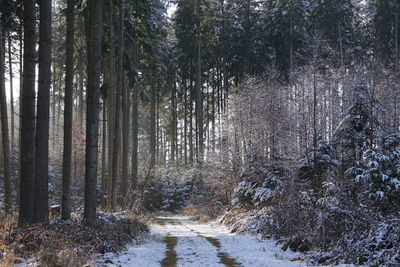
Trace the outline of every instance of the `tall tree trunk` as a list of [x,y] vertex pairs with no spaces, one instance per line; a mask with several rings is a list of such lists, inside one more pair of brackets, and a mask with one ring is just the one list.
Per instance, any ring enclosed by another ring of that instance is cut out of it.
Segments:
[[39,45],[39,65],[38,88],[37,105],[35,157],[35,181],[34,185],[35,190],[34,203],[34,221],[38,223],[47,223],[49,215],[48,202],[48,174],[49,152],[49,118],[50,98],[51,76],[51,0],[40,0],[39,3],[40,8]]
[[[203,124],[203,101],[202,90],[201,63],[201,46],[200,33],[200,29],[198,29],[197,51],[196,62],[196,124],[198,136],[198,152],[197,159],[200,164],[203,161],[204,157]],[[200,23],[198,23],[198,27],[200,27]]]
[[15,131],[14,133],[15,127],[15,120],[14,103],[13,88],[14,90],[13,83],[13,78],[12,57],[12,47],[11,34],[9,31],[8,36],[8,50],[9,66],[9,70],[10,98],[10,117],[11,123],[10,127],[11,129],[10,134],[11,138],[11,152],[15,152]]
[[122,37],[123,32],[121,18],[123,22],[122,0],[119,0],[119,14],[118,37],[118,41],[116,63],[116,72],[117,80],[115,90],[115,99],[114,122],[113,145],[112,172],[111,183],[111,207],[115,209],[117,202],[117,185],[119,172],[118,172],[120,149],[120,116],[121,102],[122,82],[122,78],[123,50],[123,35]]
[[63,158],[63,166],[62,183],[63,183],[61,215],[62,219],[70,219],[71,215],[71,173],[72,151],[72,122],[73,94],[74,48],[74,9],[75,0],[68,0],[67,5],[67,12],[66,49],[66,70],[65,87],[64,110],[64,135]]
[[35,64],[36,66],[35,57],[36,38],[35,36],[36,12],[35,1],[27,0],[23,0],[23,7],[24,33],[24,54],[23,77],[21,111],[21,127],[20,172],[20,194],[19,217],[18,222],[20,226],[33,223],[34,221],[34,197],[35,163]]
[[[171,162],[174,162],[175,160],[176,134],[176,101],[175,97],[176,93],[176,87],[173,83],[171,93]],[[172,82],[175,83],[175,80]],[[175,79],[174,75],[173,78],[174,79]]]
[[5,51],[4,32],[1,26],[0,31],[0,95],[1,117],[2,139],[3,149],[4,171],[4,198],[5,196],[4,203],[5,203],[4,210],[7,215],[10,211],[12,206],[11,197],[11,181],[10,158],[10,145],[8,124],[7,103],[5,89]]
[[79,69],[79,124],[82,129],[84,128],[84,118],[83,120],[84,114],[84,91],[83,93],[84,87],[84,70],[82,66],[80,66]]
[[183,144],[184,148],[184,162],[185,166],[186,166],[188,162],[187,151],[187,113],[187,101],[187,89],[186,78],[184,78],[183,81],[184,99],[184,137],[183,135],[184,140]]
[[84,216],[86,224],[91,225],[95,223],[96,216],[97,196],[97,167],[98,137],[98,115],[99,109],[101,58],[102,32],[102,10],[103,0],[89,0],[88,5],[88,17],[86,27],[87,27],[88,73],[87,101],[86,140],[85,180],[85,201]]
[[151,171],[154,168],[156,160],[156,103],[155,82],[152,82],[150,90],[151,90],[150,95],[150,131],[149,135],[150,139],[150,156],[149,171],[149,175]]
[[194,155],[193,136],[193,92],[193,81],[191,77],[190,93],[189,100],[189,161],[192,165],[194,161]]
[[138,96],[139,98],[138,93],[139,88],[138,88],[137,84],[133,84],[132,106],[132,160],[132,170],[131,183],[132,189],[136,189],[138,181],[138,110],[138,103],[139,105]]
[[104,197],[105,192],[106,194],[107,188],[107,163],[106,165],[107,159],[107,148],[106,150],[107,144],[107,108],[106,99],[103,99],[102,111],[102,149],[101,156],[102,154],[101,181],[102,201],[101,205],[105,208],[107,203],[106,204],[106,200]]
[[122,118],[123,123],[122,128],[122,162],[121,185],[121,194],[124,199],[126,195],[128,190],[128,167],[129,145],[129,122],[128,96],[127,92],[126,79],[125,75],[123,75],[122,82],[122,109],[123,115],[122,113],[123,120]]
[[[20,93],[19,98],[19,117],[20,115],[19,124],[19,129],[23,129],[22,128],[22,122],[21,117],[22,103],[23,81],[23,59],[24,55],[23,46],[23,20],[22,15],[20,15],[19,40],[19,81],[20,85],[19,92]],[[20,130],[18,134],[18,169],[21,170],[21,165],[20,167],[21,159],[21,130]],[[20,198],[20,189],[21,173],[20,171],[17,177],[17,184],[16,182],[17,187],[16,191],[17,195],[17,205],[19,208]]]
[[[115,126],[114,116],[116,108],[115,107],[115,61],[114,38],[114,30],[113,15],[114,13],[112,0],[109,0],[108,25],[109,30],[108,34],[108,41],[110,50],[108,64],[109,77],[108,96],[108,103],[107,115],[108,125],[107,123],[108,131],[108,168],[108,180],[107,184],[108,188],[108,200],[111,201],[112,189],[112,182],[113,164],[114,136],[114,124]],[[112,203],[108,203],[109,205]]]
[[52,101],[51,105],[52,117],[52,137],[53,139],[52,146],[54,149],[56,142],[56,118],[56,97],[57,79],[58,71],[56,63],[53,60],[53,73],[52,92]]
[[122,103],[122,162],[121,185],[121,192],[123,199],[126,196],[128,188],[128,165],[129,143],[129,136],[128,105],[128,98],[126,82],[126,78],[123,69],[123,61],[124,45],[123,41],[124,25],[124,21],[123,0],[119,0],[119,31],[118,35],[120,47],[119,50],[120,63],[119,70],[121,91]]

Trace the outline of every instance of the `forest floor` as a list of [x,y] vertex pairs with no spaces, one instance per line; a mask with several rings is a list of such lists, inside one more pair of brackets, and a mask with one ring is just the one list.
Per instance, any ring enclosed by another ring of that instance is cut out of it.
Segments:
[[308,266],[308,264],[301,261],[302,254],[289,251],[284,251],[271,240],[263,240],[256,236],[246,235],[238,235],[230,232],[228,228],[215,223],[202,223],[195,221],[191,217],[175,216],[169,217],[157,217],[153,219],[150,228],[150,234],[143,239],[139,244],[133,244],[120,254],[110,253],[105,254],[97,263],[101,266],[146,266],[150,267],[155,266],[167,267],[176,266],[192,267],[213,266],[225,266],[229,267],[238,266],[266,266],[270,267],[275,266]]

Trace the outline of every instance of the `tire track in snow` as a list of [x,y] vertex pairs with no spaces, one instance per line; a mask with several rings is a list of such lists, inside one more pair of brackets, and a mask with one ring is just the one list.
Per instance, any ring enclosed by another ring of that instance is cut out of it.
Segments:
[[198,237],[203,238],[208,241],[211,245],[215,247],[218,253],[217,256],[220,260],[220,263],[225,265],[227,267],[239,267],[243,266],[243,265],[233,258],[227,253],[221,251],[222,246],[218,239],[214,237],[206,236],[199,232],[191,228],[186,225],[183,225],[182,222],[173,220],[165,220],[165,219],[163,221],[159,221],[165,224],[166,221],[170,221],[173,224],[177,224],[182,226],[197,234]]

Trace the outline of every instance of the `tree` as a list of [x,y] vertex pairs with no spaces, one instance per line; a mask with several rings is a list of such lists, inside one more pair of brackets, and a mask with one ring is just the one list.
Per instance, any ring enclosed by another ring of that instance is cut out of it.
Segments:
[[95,223],[96,216],[97,196],[97,163],[98,141],[98,124],[99,108],[100,86],[101,54],[102,36],[102,9],[103,1],[99,0],[89,0],[88,3],[86,30],[88,63],[87,68],[88,78],[87,97],[86,148],[85,171],[85,201],[84,216],[86,224],[91,225]]
[[34,201],[34,220],[36,223],[41,222],[48,222],[49,213],[48,204],[48,174],[49,152],[49,115],[50,97],[51,75],[51,0],[39,0],[40,12],[39,43],[39,69],[38,84],[37,107],[36,125],[35,146],[35,177],[34,186],[35,190]]
[[10,154],[10,146],[8,126],[7,103],[5,91],[5,51],[4,32],[3,27],[0,27],[0,96],[1,118],[2,138],[3,150],[4,172],[4,205],[5,203],[4,209],[6,214],[8,214],[12,208],[11,193],[11,187]]
[[24,51],[23,80],[21,100],[21,130],[20,183],[19,225],[24,225],[34,223],[34,193],[35,171],[35,63],[35,50],[36,45],[35,30],[36,26],[35,1],[24,0],[23,5],[24,35]]
[[62,219],[69,219],[71,215],[71,172],[72,150],[72,125],[73,93],[73,82],[74,60],[74,20],[75,0],[68,0],[67,7],[67,12],[66,55],[66,70],[64,108],[64,135],[63,158],[63,178],[62,176],[63,185],[61,215]]

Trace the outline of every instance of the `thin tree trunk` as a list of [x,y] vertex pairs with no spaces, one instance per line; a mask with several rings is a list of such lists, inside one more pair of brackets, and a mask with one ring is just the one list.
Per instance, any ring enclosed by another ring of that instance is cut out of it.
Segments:
[[11,123],[10,127],[11,129],[10,134],[11,138],[11,152],[14,152],[15,148],[15,131],[14,133],[15,127],[15,119],[14,102],[13,89],[14,91],[13,83],[13,79],[12,58],[12,49],[11,34],[9,31],[8,36],[8,48],[9,66],[9,70],[10,98],[10,115]]
[[[200,24],[200,18],[198,18],[197,29],[197,44],[196,67],[196,124],[198,136],[198,152],[197,159],[199,163],[203,162],[204,157],[203,124],[203,107],[202,84],[202,80],[201,73],[202,75],[201,51],[201,47]],[[197,15],[200,16],[200,11],[199,13],[200,7],[198,2]]]
[[52,96],[52,102],[51,106],[52,114],[52,137],[53,139],[52,146],[54,149],[56,142],[56,100],[56,96],[57,80],[57,76],[58,72],[57,71],[57,67],[55,62],[53,62],[53,69]]
[[102,112],[103,110],[102,117],[102,151],[101,153],[102,157],[101,178],[102,201],[101,205],[106,208],[106,204],[107,204],[105,200],[104,195],[107,190],[107,174],[106,176],[107,170],[107,163],[106,165],[107,159],[107,148],[106,150],[107,144],[107,110],[106,99],[103,99]]
[[122,167],[121,182],[122,187],[121,189],[122,197],[125,198],[128,190],[128,167],[129,145],[129,124],[128,111],[129,113],[128,104],[128,96],[127,92],[126,79],[125,75],[123,75],[122,82],[122,110],[123,114],[122,137]]
[[131,183],[132,189],[136,189],[138,181],[138,110],[139,112],[138,105],[139,104],[138,97],[139,89],[137,85],[138,84],[133,84],[132,108],[132,162],[132,172]]
[[123,0],[119,0],[119,31],[118,35],[120,47],[119,50],[120,63],[119,70],[121,91],[122,103],[122,162],[121,185],[121,192],[123,199],[126,196],[128,188],[128,165],[129,143],[129,136],[128,105],[128,98],[127,93],[126,78],[123,69],[123,58],[124,46],[123,39],[124,27],[124,23]]
[[63,158],[63,170],[62,181],[63,185],[61,215],[62,219],[70,219],[71,215],[71,173],[72,151],[72,125],[73,89],[74,48],[74,8],[75,0],[68,0],[67,5],[67,22],[66,39],[66,73],[65,82],[64,115],[64,135]]
[[150,154],[149,173],[150,173],[153,168],[154,168],[156,160],[156,101],[155,84],[156,83],[152,82],[150,90],[151,90],[150,95],[150,131],[149,135],[150,139]]
[[0,95],[1,117],[2,139],[3,150],[4,172],[4,201],[5,205],[4,209],[6,214],[10,213],[12,207],[11,196],[11,181],[10,158],[10,145],[8,124],[7,103],[5,89],[5,50],[4,33],[2,28],[0,28]]
[[187,151],[187,108],[187,89],[186,80],[184,77],[183,81],[184,99],[184,137],[183,135],[184,141],[183,143],[184,147],[184,160],[185,166],[186,166],[188,162]]
[[[176,104],[175,99],[176,89],[175,85],[172,86],[171,95],[171,138],[171,162],[174,163],[175,161],[175,154],[176,138],[176,134],[175,136],[176,130],[176,110],[175,106]],[[175,79],[174,76],[173,79]]]
[[[19,98],[19,117],[20,115],[19,124],[19,129],[23,129],[22,128],[22,122],[21,117],[22,103],[23,81],[23,59],[24,55],[23,46],[23,26],[22,17],[20,17],[19,38],[19,54],[20,52],[19,59],[19,80],[20,84],[19,93],[20,93]],[[20,167],[21,159],[21,130],[20,130],[18,134],[18,169],[21,170],[21,165]],[[20,198],[20,189],[21,173],[20,171],[17,177],[17,184],[16,182],[17,187],[16,191],[17,195],[17,205],[19,208]]]
[[119,17],[120,21],[118,27],[118,43],[117,50],[116,67],[117,81],[115,89],[115,104],[114,123],[113,146],[112,170],[111,185],[111,207],[115,209],[117,202],[117,183],[119,174],[118,169],[119,164],[120,144],[120,113],[121,103],[122,81],[123,47],[122,41],[123,39],[123,32],[121,18],[123,21],[122,0],[119,0]]
[[193,93],[192,87],[193,87],[192,83],[193,83],[191,78],[190,92],[189,103],[189,161],[192,165],[194,161],[194,154],[193,137],[193,98],[192,91]]
[[35,32],[36,16],[35,1],[27,0],[23,0],[23,7],[24,33],[24,62],[21,110],[21,133],[20,180],[20,194],[19,217],[18,222],[20,226],[33,223],[34,221],[34,191],[35,169],[35,64],[35,53],[36,41]]
[[79,70],[79,124],[82,129],[84,128],[84,91],[83,93],[84,87],[84,71],[83,67],[80,67]]
[[114,127],[115,123],[114,119],[115,109],[115,62],[114,39],[113,8],[112,0],[108,0],[109,5],[108,24],[109,31],[108,34],[109,34],[108,39],[110,49],[108,66],[109,70],[108,103],[107,115],[108,117],[108,159],[108,180],[107,184],[108,188],[108,194],[109,200],[111,200],[112,190],[112,182],[113,164],[114,136]]
[[88,71],[87,104],[86,139],[86,149],[85,172],[85,203],[84,216],[86,224],[91,225],[95,223],[96,216],[97,196],[97,163],[98,141],[98,120],[100,88],[101,54],[102,32],[102,9],[103,1],[99,0],[89,0],[88,5],[88,20],[86,25],[87,29]]

